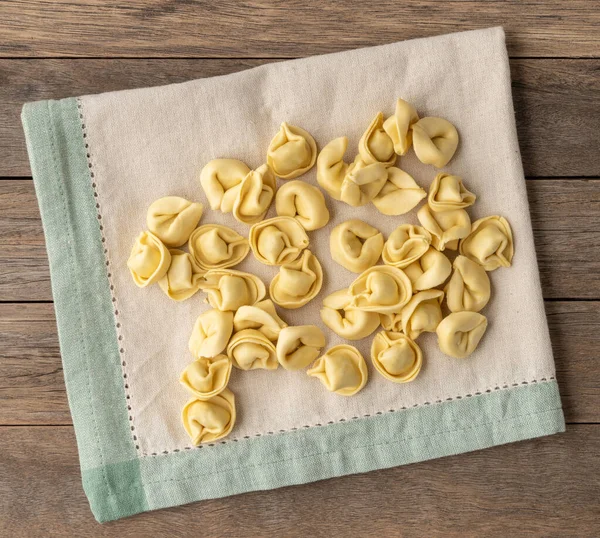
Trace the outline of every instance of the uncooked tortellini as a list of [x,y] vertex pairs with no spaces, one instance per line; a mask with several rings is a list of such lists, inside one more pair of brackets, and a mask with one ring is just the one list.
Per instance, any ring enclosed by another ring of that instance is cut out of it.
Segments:
[[402,332],[402,318],[401,311],[395,313],[379,314],[381,326],[387,331],[392,332]]
[[510,267],[514,251],[513,238],[511,228],[508,222],[505,218],[498,216],[490,216],[478,220],[474,222],[468,236],[460,244],[460,253],[483,266],[486,271],[491,271],[501,267]]
[[430,247],[419,259],[403,269],[413,285],[413,291],[421,291],[433,288],[438,286],[445,282],[452,271],[452,264],[445,254],[432,247]]
[[189,342],[189,350],[195,358],[208,357],[215,357],[221,353],[226,347],[233,330],[233,312],[213,309],[201,314],[196,321]]
[[247,224],[252,224],[261,221],[265,216],[274,197],[276,189],[276,178],[268,165],[264,164],[255,170],[249,172],[240,184],[238,193],[233,206],[233,216],[240,222]]
[[188,402],[183,409],[182,414],[182,419],[184,427],[195,446],[205,442],[211,442],[222,438],[226,436],[230,433],[234,426],[236,417],[235,400],[234,394],[228,389],[224,389],[221,393],[207,400],[193,399]]
[[233,266],[241,262],[245,257],[249,250],[249,244],[247,239],[228,227],[216,224],[207,224],[200,227],[193,231],[190,237],[188,245],[190,253],[196,265],[200,268],[205,271],[212,269],[222,269]]
[[303,325],[301,326],[290,326],[283,329],[280,333],[276,348],[277,358],[282,367],[288,370],[298,370],[304,368],[313,362],[319,355],[320,351],[325,345],[325,337],[320,328],[314,325]]
[[309,170],[315,163],[317,155],[317,147],[314,138],[306,131],[299,127],[287,124],[286,122],[282,123],[279,131],[272,140],[268,148],[267,157],[267,163],[272,169],[277,176],[283,179],[291,179],[300,176]]
[[479,313],[465,311],[452,313],[442,320],[438,326],[436,331],[438,338],[438,344],[442,352],[452,357],[459,358],[464,358],[470,355],[474,351],[485,332],[487,327],[487,318]]
[[461,177],[443,173],[439,173],[434,179],[429,189],[428,202],[430,209],[435,212],[444,211],[448,211],[456,209],[464,209],[472,205],[476,201],[476,196],[465,188]]
[[408,173],[396,167],[391,167],[387,169],[388,174],[387,179],[380,192],[373,198],[372,202],[379,211],[384,214],[393,216],[405,214],[414,208],[427,194],[415,181]]
[[412,133],[411,126],[419,120],[417,112],[414,107],[402,99],[398,99],[396,105],[395,113],[386,119],[383,125],[385,131],[393,141],[395,153],[401,156],[405,155],[412,144]]
[[302,225],[294,217],[280,216],[265,220],[252,226],[249,235],[249,240],[254,256],[262,263],[269,265],[282,265],[296,260],[300,254],[309,244],[309,239]]
[[428,205],[423,205],[417,214],[418,220],[425,229],[431,233],[432,237],[432,245],[440,251],[447,249],[452,250],[458,249],[458,240],[466,237],[471,229],[471,224],[469,216],[465,210],[461,209],[439,212],[432,212]]
[[278,364],[275,345],[260,331],[253,329],[245,329],[233,334],[227,346],[227,354],[237,368],[244,370],[265,369],[272,370],[277,368]]
[[192,258],[190,254],[178,249],[170,249],[171,263],[166,274],[158,283],[163,292],[176,301],[182,301],[187,299],[194,295],[200,288],[202,274],[195,266]]
[[450,280],[445,288],[447,305],[452,312],[469,311],[478,312],[484,308],[490,299],[491,287],[489,278],[484,268],[477,263],[472,261],[466,257],[459,255],[454,261],[454,271]]
[[271,298],[276,304],[290,309],[294,309],[302,307],[316,296],[319,292],[322,286],[323,280],[323,274],[321,266],[317,258],[308,250],[304,250],[302,256],[297,260],[285,265],[281,266],[279,273],[272,280],[270,286],[270,294]]
[[409,279],[402,270],[391,266],[374,266],[363,272],[349,287],[349,293],[353,297],[349,308],[355,308],[369,312],[386,313],[397,312],[408,303],[412,295],[412,285]]
[[423,332],[434,332],[442,319],[441,303],[445,294],[442,290],[433,290],[421,291],[414,295],[401,312],[403,332],[410,338],[414,340]]
[[136,240],[127,263],[128,267],[136,285],[142,288],[159,281],[166,274],[171,262],[171,256],[167,248],[155,235],[150,232],[142,232]]
[[238,194],[240,185],[242,181],[251,171],[249,167],[244,163],[238,160],[232,159],[214,159],[205,165],[201,173],[200,181],[209,203],[212,210],[219,210],[225,213],[231,212]]
[[413,145],[415,153],[420,161],[425,164],[430,164],[438,168],[444,167],[452,158],[458,146],[459,138],[457,130],[451,123],[444,119],[435,117],[425,117],[416,122],[412,127],[413,137]]
[[330,252],[333,260],[352,272],[359,273],[376,264],[380,257],[384,246],[384,239],[382,234],[375,228],[358,219],[351,219],[340,224],[333,229],[330,236]]
[[293,217],[302,225],[305,230],[310,231],[320,229],[328,223],[330,215],[326,205],[324,196],[318,188],[314,186],[299,180],[295,180],[285,184],[277,191],[276,198],[276,211],[278,215]]
[[348,143],[348,138],[344,136],[335,139],[328,143],[320,152],[317,161],[317,180],[320,186],[336,200],[341,200],[341,189],[344,178],[348,169],[348,165],[343,159]]
[[280,333],[283,328],[287,327],[287,323],[278,316],[273,303],[269,298],[252,305],[245,305],[240,307],[236,312],[233,319],[233,327],[236,332],[246,329],[254,329],[264,334],[271,341],[276,342]]
[[368,312],[356,309],[347,309],[352,300],[347,289],[342,289],[326,297],[323,301],[323,307],[320,312],[321,318],[327,327],[340,336],[348,340],[359,340],[368,336],[374,332],[378,327],[380,323],[379,314],[372,312]]
[[361,138],[358,145],[359,153],[362,159],[366,164],[377,163],[384,163],[391,166],[396,160],[396,155],[394,149],[394,144],[391,138],[384,129],[383,119],[383,115],[380,111],[375,117]]
[[355,347],[343,344],[332,347],[314,363],[313,367],[308,370],[307,374],[320,380],[327,390],[345,396],[351,396],[359,392],[365,385],[368,379],[368,372],[366,363],[363,357]]
[[159,199],[152,203],[149,208],[147,214],[147,225],[149,230],[153,233],[166,245],[170,247],[179,247],[186,243],[190,235],[197,225],[203,213],[203,204],[191,202],[183,198],[175,196],[167,196]]
[[264,283],[256,276],[252,274],[229,269],[216,269],[208,272],[204,275],[204,279],[199,286],[203,291],[207,293],[209,302],[212,307],[224,311],[234,311],[244,305],[252,305],[264,298],[266,291]]
[[207,400],[222,392],[228,384],[232,367],[232,362],[227,356],[222,354],[212,358],[202,357],[196,359],[185,368],[180,377],[180,382],[192,395],[201,400]]
[[371,348],[371,356],[373,364],[379,373],[389,380],[398,383],[402,383],[409,382],[415,379],[421,370],[423,359],[421,349],[414,341],[404,334],[397,332],[390,332],[382,331],[377,334],[373,340]]
[[379,162],[366,163],[359,154],[354,161],[348,168],[345,176],[342,182],[340,192],[340,200],[354,207],[366,205],[378,195],[387,181],[388,173],[386,165]]
[[382,254],[383,261],[388,265],[403,268],[418,260],[429,248],[432,238],[430,233],[422,227],[408,224],[404,224],[397,227],[390,235],[384,246]]

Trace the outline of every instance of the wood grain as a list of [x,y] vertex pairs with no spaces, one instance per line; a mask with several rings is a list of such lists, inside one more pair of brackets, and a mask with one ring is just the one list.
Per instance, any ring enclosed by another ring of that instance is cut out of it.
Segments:
[[0,55],[30,57],[49,56],[156,57],[215,57],[234,56],[255,57],[292,57],[317,54],[451,32],[503,25],[506,31],[509,51],[512,56],[598,56],[600,44],[598,29],[600,22],[600,6],[596,0],[465,1],[449,0],[442,2],[431,0],[406,1],[382,0],[368,6],[358,0],[292,0],[274,2],[269,0],[249,0],[241,4],[232,0],[169,2],[130,0],[126,3],[103,0],[48,1],[44,0],[14,0],[3,4],[3,24],[0,31]]
[[0,512],[0,526],[10,538],[48,535],[71,536],[191,536],[198,533],[202,536],[252,537],[275,536],[297,537],[396,536],[462,537],[467,536],[596,536],[598,529],[600,486],[600,461],[596,450],[600,443],[600,428],[587,425],[570,426],[564,434],[406,466],[304,485],[207,501],[138,516],[100,526],[93,520],[81,487],[74,436],[71,427],[26,427],[0,428],[4,446],[0,456],[0,498],[4,506]]
[[[514,102],[523,161],[526,175],[538,177],[561,176],[600,176],[600,152],[592,150],[600,146],[600,109],[597,105],[597,97],[600,93],[600,60],[511,60]],[[20,111],[24,102],[179,82],[234,72],[265,63],[265,60],[220,59],[216,60],[54,60],[0,60],[0,176],[30,176],[30,171],[20,121]]]

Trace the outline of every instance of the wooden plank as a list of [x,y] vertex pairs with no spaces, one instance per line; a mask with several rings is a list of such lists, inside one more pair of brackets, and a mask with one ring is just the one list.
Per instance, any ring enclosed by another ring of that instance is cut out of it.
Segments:
[[[512,60],[513,95],[523,160],[526,175],[539,177],[558,176],[600,176],[600,152],[590,150],[600,146],[600,109],[597,105],[597,97],[600,93],[600,60]],[[0,176],[30,176],[30,171],[20,121],[20,110],[24,102],[172,83],[230,73],[259,65],[267,60],[53,60],[0,60],[0,141]]]
[[269,491],[256,492],[143,514],[101,526],[94,521],[81,486],[74,436],[71,427],[17,427],[0,429],[3,446],[0,456],[0,525],[7,537],[45,536],[50,532],[55,536],[186,536],[199,532],[203,536],[253,537],[266,536],[302,537],[307,536],[445,536],[596,536],[598,531],[600,487],[600,425],[569,426],[567,433],[411,465]]
[[169,2],[134,0],[122,3],[99,0],[14,0],[3,4],[3,24],[0,30],[0,55],[6,57],[72,56],[111,57],[222,57],[233,56],[256,57],[292,57],[325,53],[407,39],[500,25],[506,28],[509,53],[514,56],[550,56],[557,57],[598,55],[600,41],[597,30],[600,23],[600,6],[596,0],[465,1],[449,0],[441,3],[433,0],[404,1],[382,0],[368,7],[358,0],[345,1],[297,0],[278,2],[251,0],[240,4],[232,0],[216,2]]
[[[4,342],[0,354],[0,425],[71,424],[64,386],[53,308],[53,304],[0,304],[0,341]],[[576,423],[600,422],[600,371],[597,367],[597,358],[600,354],[600,333],[596,330],[600,323],[600,302],[548,302],[546,306],[556,363],[557,374],[567,421]]]
[[[543,290],[546,298],[577,299],[600,299],[600,180],[544,180],[540,179],[527,182]],[[0,301],[51,300],[50,280],[41,224],[32,182],[28,180],[0,180]],[[578,258],[574,264],[574,252]]]

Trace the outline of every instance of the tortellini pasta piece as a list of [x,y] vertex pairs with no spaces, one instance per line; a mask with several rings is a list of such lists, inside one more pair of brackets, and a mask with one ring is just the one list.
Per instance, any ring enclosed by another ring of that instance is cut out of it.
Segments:
[[438,168],[444,167],[452,158],[457,148],[459,140],[459,136],[455,127],[448,121],[442,118],[432,117],[425,117],[416,122],[412,127],[413,139],[413,145],[416,156],[423,164],[430,164]]
[[323,280],[323,275],[322,268],[317,258],[308,250],[304,250],[302,256],[297,260],[282,266],[271,282],[270,287],[270,294],[272,301],[283,307],[294,309],[302,307],[315,297],[319,292],[322,286]]
[[233,205],[233,217],[241,223],[252,224],[263,220],[275,195],[276,187],[276,179],[272,171],[268,165],[264,164],[255,170],[250,171],[240,184],[238,193]]
[[421,227],[408,224],[404,224],[397,227],[390,235],[384,246],[382,253],[382,260],[388,265],[403,268],[418,260],[430,247],[432,239],[431,234],[425,229]]
[[266,289],[264,284],[260,278],[252,274],[229,269],[216,269],[207,272],[204,276],[204,280],[200,283],[200,288],[207,293],[209,302],[212,307],[224,311],[234,311],[244,305],[252,305],[263,299],[266,293]]
[[249,235],[250,246],[256,259],[267,265],[284,265],[297,259],[302,251],[309,245],[309,239],[302,225],[294,217],[280,216],[265,220],[252,226]]
[[342,289],[326,297],[323,301],[323,307],[319,313],[325,325],[338,335],[348,340],[359,340],[368,336],[374,332],[379,326],[380,322],[379,314],[372,312],[366,312],[361,310],[348,308],[351,302],[352,298],[347,289]]
[[209,203],[212,210],[219,210],[225,213],[233,211],[234,203],[238,195],[241,182],[251,171],[249,167],[241,161],[233,159],[215,159],[207,163],[201,172],[200,181]]
[[439,173],[434,179],[429,189],[428,202],[430,209],[435,212],[455,210],[456,209],[464,209],[474,204],[476,197],[473,193],[467,190],[463,183],[462,179],[458,176],[443,173]]
[[454,261],[454,271],[450,280],[445,288],[446,300],[449,309],[453,312],[467,311],[478,312],[486,306],[490,298],[491,290],[491,286],[489,278],[484,268],[477,263],[472,261],[465,256],[459,255]]
[[166,246],[173,247],[178,247],[184,245],[192,232],[196,227],[203,213],[203,205],[200,203],[191,202],[183,198],[175,196],[167,196],[159,199],[152,203],[149,208],[147,214],[147,223],[148,229],[162,241]]
[[487,318],[479,313],[465,311],[452,313],[442,320],[438,326],[436,331],[440,350],[445,354],[455,358],[464,358],[472,354],[478,345],[487,328]]
[[195,397],[200,400],[207,400],[220,393],[225,389],[229,381],[232,365],[231,360],[225,355],[221,354],[211,358],[202,357],[196,359],[187,366],[181,374],[180,379],[181,384]]
[[215,357],[221,353],[226,347],[233,330],[233,312],[229,311],[222,311],[215,309],[203,312],[196,320],[189,342],[189,350],[195,358],[208,357]]
[[158,283],[163,292],[176,301],[182,301],[187,299],[194,295],[200,288],[202,275],[194,264],[192,256],[188,253],[178,249],[170,249],[171,263],[164,277],[158,281]]
[[321,350],[325,345],[325,337],[320,328],[314,325],[303,325],[301,326],[290,326],[283,329],[280,333],[276,348],[277,357],[279,364],[287,370],[296,370],[303,369],[314,361],[319,355]]
[[361,273],[370,267],[376,264],[380,257],[384,246],[384,237],[377,229],[358,219],[351,219],[340,224],[333,229],[330,236],[330,252],[333,260],[350,271],[357,273]]
[[428,205],[423,205],[417,213],[417,217],[422,226],[432,234],[432,245],[441,252],[446,249],[453,250],[457,250],[459,239],[465,238],[469,233],[471,229],[471,222],[468,214],[465,210],[461,209],[439,212],[432,212]]
[[253,329],[245,329],[233,334],[227,346],[227,355],[232,361],[234,366],[242,370],[264,369],[271,370],[278,368],[278,364],[275,345],[260,331]]
[[328,143],[321,151],[317,159],[317,180],[320,186],[331,196],[336,200],[341,200],[341,194],[342,184],[349,166],[343,159],[348,143],[348,138],[344,136],[335,139]]
[[319,229],[325,226],[328,222],[330,217],[323,194],[318,188],[314,186],[299,180],[294,180],[283,185],[277,192],[275,201],[277,214],[281,216],[286,216],[295,218],[302,226],[305,230],[310,231]]
[[362,206],[367,204],[377,196],[387,181],[388,173],[386,165],[382,163],[376,162],[366,163],[359,154],[348,168],[345,176],[342,182],[340,192],[340,200],[354,207]]
[[373,340],[371,348],[371,359],[377,371],[387,379],[396,383],[404,383],[412,381],[416,378],[420,371],[422,366],[423,360],[422,352],[419,346],[410,338],[403,333],[382,331],[377,334]]
[[142,232],[136,240],[127,263],[129,269],[135,283],[138,287],[142,288],[157,282],[164,277],[168,270],[171,263],[171,256],[168,249],[160,240],[160,239],[150,232]]
[[268,147],[267,158],[267,163],[278,177],[285,179],[291,179],[300,176],[309,170],[315,163],[317,156],[317,146],[313,137],[306,131],[301,128],[284,122]]
[[387,179],[379,193],[373,198],[372,202],[381,214],[393,216],[402,215],[408,212],[418,205],[421,200],[427,196],[426,191],[420,187],[410,175],[404,171],[396,167],[391,167],[387,169],[388,174]]
[[380,323],[383,328],[387,331],[392,332],[402,332],[402,318],[401,311],[396,313],[378,314],[380,318]]
[[246,238],[226,226],[215,224],[207,224],[200,227],[193,231],[190,237],[188,244],[189,250],[195,264],[201,269],[205,271],[213,269],[222,269],[234,266],[241,262],[249,252],[249,244]]
[[422,291],[415,294],[401,312],[403,332],[410,338],[414,340],[423,332],[435,332],[437,327],[442,319],[441,303],[445,294],[442,290],[433,290]]
[[315,362],[313,366],[307,372],[308,375],[319,379],[326,389],[337,394],[345,396],[351,396],[359,392],[365,385],[368,379],[368,371],[366,363],[360,352],[353,346],[342,344],[331,348]]
[[183,409],[182,414],[182,419],[185,430],[190,437],[193,445],[215,441],[227,436],[233,428],[236,420],[235,398],[233,393],[228,389],[224,389],[221,393],[207,400],[193,399],[188,402]]
[[396,155],[394,149],[394,144],[391,138],[384,129],[383,115],[380,111],[375,117],[361,138],[358,147],[360,157],[366,164],[379,163],[384,163],[388,165],[394,164],[396,160]]
[[264,334],[271,341],[276,342],[282,329],[288,326],[286,322],[279,317],[273,303],[269,298],[252,305],[245,305],[240,307],[236,312],[233,319],[233,327],[236,332],[246,329],[254,329]]
[[452,271],[452,265],[446,255],[432,247],[430,247],[419,259],[403,269],[413,285],[413,291],[421,291],[430,289],[441,285],[450,275]]
[[352,297],[350,308],[356,308],[367,312],[388,313],[397,312],[408,303],[412,295],[412,285],[409,279],[401,269],[390,266],[374,266],[363,272],[349,287],[349,292]]
[[478,220],[474,222],[469,234],[460,244],[460,254],[465,256],[483,266],[486,271],[491,271],[501,267],[510,267],[514,251],[513,239],[511,227],[506,219],[500,216],[490,216]]
[[405,155],[412,144],[412,125],[418,121],[419,117],[414,107],[404,100],[399,98],[397,101],[394,115],[387,118],[383,124],[383,128],[388,135],[392,140],[395,153],[401,156]]

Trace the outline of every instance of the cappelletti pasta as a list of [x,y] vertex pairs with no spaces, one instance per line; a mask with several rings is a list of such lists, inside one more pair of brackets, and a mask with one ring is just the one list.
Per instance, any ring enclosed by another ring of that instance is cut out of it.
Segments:
[[445,254],[432,247],[430,247],[419,259],[404,268],[404,271],[411,281],[413,287],[413,291],[421,291],[430,289],[438,286],[445,282],[452,272],[452,264]]
[[323,306],[320,312],[321,318],[327,327],[340,336],[348,340],[359,340],[368,336],[374,332],[379,326],[380,322],[379,314],[372,312],[367,312],[356,309],[349,309],[352,298],[347,289],[342,289],[326,297],[323,301]]
[[162,241],[166,246],[173,247],[178,247],[184,245],[187,241],[191,233],[197,225],[203,213],[203,205],[200,203],[191,202],[183,198],[175,196],[167,196],[159,199],[152,203],[148,209],[147,216],[147,223],[148,229]]
[[404,224],[397,227],[390,235],[384,246],[382,253],[382,260],[388,265],[403,268],[418,260],[428,250],[432,240],[431,234],[425,229],[421,227],[408,224]]
[[142,288],[157,282],[166,275],[171,263],[171,256],[166,246],[155,235],[150,232],[142,232],[136,240],[127,263],[129,269],[134,281],[137,286]]
[[467,190],[463,183],[462,179],[458,176],[443,173],[439,173],[434,179],[430,187],[428,198],[428,203],[431,210],[435,212],[444,211],[448,211],[456,209],[464,209],[472,205],[476,201],[476,196],[471,192]]
[[240,307],[236,312],[233,319],[233,327],[236,332],[246,329],[254,329],[264,334],[271,341],[276,342],[282,329],[289,325],[279,317],[273,303],[269,298],[251,305],[245,305]]
[[421,119],[412,125],[413,145],[416,156],[423,164],[430,164],[438,168],[444,167],[453,157],[458,145],[459,137],[457,130],[450,122],[442,118],[432,117],[426,117]]
[[488,275],[483,267],[464,256],[460,255],[453,262],[454,271],[448,283],[445,288],[446,300],[449,310],[453,312],[467,311],[478,312],[486,306],[490,298],[491,290],[491,285]]
[[336,226],[332,231],[330,237],[330,251],[332,259],[350,271],[360,273],[377,263],[381,255],[384,245],[384,238],[380,231],[359,219],[351,219]]
[[233,428],[236,420],[235,398],[233,393],[228,389],[224,389],[221,393],[207,400],[193,399],[188,402],[183,409],[182,414],[182,419],[184,427],[191,439],[192,444],[197,445],[202,443],[215,441],[227,436]]
[[251,171],[249,167],[241,161],[233,159],[215,159],[208,162],[202,170],[200,178],[201,185],[206,195],[212,210],[219,210],[225,213],[231,212],[239,192],[239,188],[242,181]]
[[299,180],[295,180],[287,183],[278,189],[275,202],[277,215],[286,216],[295,218],[302,226],[305,230],[310,231],[320,229],[328,223],[330,217],[323,194],[318,188],[314,186]]
[[283,179],[291,179],[299,176],[307,172],[315,163],[317,156],[317,146],[315,140],[308,132],[301,128],[284,122],[268,147],[267,156],[267,163],[272,169],[277,176]]
[[387,180],[388,174],[387,167],[384,163],[376,162],[369,163],[363,160],[358,154],[353,163],[349,165],[341,185],[340,194],[340,200],[354,207],[366,205],[374,199],[381,191]]
[[337,394],[345,396],[352,396],[361,390],[365,385],[368,379],[368,372],[365,360],[358,350],[353,346],[341,344],[330,348],[325,354],[321,356],[307,372],[308,375],[319,379],[326,389]]
[[332,197],[336,200],[341,200],[341,191],[344,178],[348,169],[348,165],[343,159],[348,143],[348,138],[344,136],[335,139],[328,143],[321,151],[317,159],[317,180],[320,186]]
[[434,332],[442,319],[441,303],[444,296],[444,292],[440,290],[427,290],[416,293],[401,311],[403,333],[414,340],[423,332]]
[[383,128],[388,135],[392,140],[395,153],[401,156],[406,154],[412,144],[412,127],[419,119],[417,112],[412,105],[400,98],[397,101],[394,115],[387,118],[383,124]]
[[469,234],[460,244],[460,253],[483,266],[486,271],[491,271],[501,267],[510,267],[514,253],[513,237],[511,228],[507,220],[499,216],[490,216],[478,220],[474,222]]
[[171,262],[165,276],[158,281],[159,286],[165,294],[176,301],[182,301],[187,299],[194,295],[200,288],[203,272],[196,267],[190,254],[178,249],[170,249]]
[[181,374],[180,379],[181,384],[196,398],[200,400],[207,400],[220,393],[225,389],[229,381],[232,365],[231,360],[225,355],[221,354],[211,358],[201,357],[196,359],[187,366]]
[[224,311],[234,311],[244,305],[252,305],[264,298],[266,291],[264,283],[256,276],[252,274],[230,269],[214,269],[206,273],[200,287],[203,291],[207,293],[209,302],[212,307]]
[[189,342],[189,349],[194,358],[211,357],[215,357],[221,353],[226,347],[233,330],[233,312],[229,311],[222,311],[214,309],[203,312],[197,319],[194,325]]
[[404,272],[399,268],[388,266],[374,266],[363,272],[348,288],[349,292],[352,297],[350,308],[356,308],[367,312],[388,313],[397,312],[408,303],[412,295],[412,284]]
[[408,173],[396,167],[391,167],[387,169],[387,179],[379,193],[371,201],[380,213],[392,216],[405,214],[417,206],[420,201],[428,195],[415,181]]
[[214,224],[209,224],[198,227],[194,230],[190,236],[188,244],[189,251],[196,266],[204,271],[215,269],[222,269],[234,266],[241,262],[245,258],[249,251],[249,245],[248,240],[230,228],[222,225]]
[[227,346],[227,355],[232,361],[234,366],[242,370],[264,369],[271,370],[278,368],[278,364],[275,345],[260,331],[253,329],[244,329],[244,330],[234,333]]
[[361,138],[358,147],[360,157],[366,164],[379,163],[390,165],[394,164],[396,160],[396,155],[394,149],[394,143],[392,139],[384,129],[383,114],[379,111]]
[[271,282],[269,290],[271,298],[276,304],[290,309],[294,309],[302,307],[315,297],[319,292],[322,286],[323,278],[323,274],[321,266],[317,258],[308,250],[304,250],[301,257],[297,260],[282,266]]
[[457,358],[465,358],[474,352],[485,332],[487,328],[487,318],[479,313],[465,311],[452,313],[441,321],[436,330],[440,350],[447,355]]
[[286,216],[280,216],[265,220],[252,226],[249,235],[250,246],[256,259],[267,265],[284,265],[297,259],[301,253],[309,244],[309,239],[303,227],[296,219]]
[[465,210],[461,209],[446,211],[432,212],[428,205],[423,205],[417,213],[417,217],[422,226],[432,234],[432,246],[441,251],[447,249],[452,250],[456,250],[460,239],[465,238],[469,233],[471,229],[471,222],[468,214]]
[[377,371],[387,379],[396,383],[404,383],[409,382],[415,379],[421,370],[423,359],[422,352],[419,346],[410,338],[403,333],[382,331],[377,334],[373,340],[371,348],[371,359]]
[[255,170],[250,171],[242,181],[239,186],[239,190],[233,204],[233,216],[240,222],[247,224],[253,224],[260,221],[264,218],[275,195],[276,187],[276,179],[272,171],[268,165],[264,164]]
[[283,329],[280,333],[276,348],[277,357],[279,364],[287,370],[297,370],[305,368],[315,360],[319,355],[321,350],[325,345],[325,337],[320,328],[314,325],[303,325],[301,326],[289,326]]

